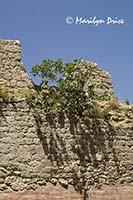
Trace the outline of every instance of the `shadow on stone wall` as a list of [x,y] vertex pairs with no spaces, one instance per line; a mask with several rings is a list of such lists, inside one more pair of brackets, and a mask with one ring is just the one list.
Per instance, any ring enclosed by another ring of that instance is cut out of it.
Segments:
[[[10,104],[14,109],[16,112],[17,109],[15,105],[15,102],[6,100],[6,99],[0,97],[0,119],[1,121],[0,122],[5,121],[7,124],[6,115],[5,117],[6,113],[5,112],[8,105]],[[3,125],[1,124],[0,124],[1,127]]]
[[[55,117],[46,116],[46,120],[49,125],[43,132],[42,129],[44,121],[42,116],[32,107],[34,111],[34,116],[36,124],[37,132],[38,136],[40,140],[45,154],[50,161],[58,167],[67,165],[72,175],[72,183],[77,191],[83,194],[83,192],[86,200],[87,198],[86,194],[84,189],[88,190],[88,185],[92,185],[95,183],[92,181],[87,179],[86,173],[89,165],[93,166],[90,170],[102,168],[103,172],[106,171],[106,166],[110,159],[110,154],[112,157],[112,159],[115,164],[115,169],[117,174],[119,175],[119,162],[116,151],[113,146],[115,135],[115,131],[114,127],[110,124],[108,120],[98,118],[94,118],[78,120],[70,116],[66,116],[62,113]],[[100,188],[101,184],[98,176],[94,178]],[[66,117],[67,119],[67,123],[68,129],[66,129]],[[64,187],[68,187],[65,184]]]
[[[6,119],[4,115],[3,110],[0,105],[0,119],[3,120],[7,121],[6,120]],[[1,105],[1,101],[0,103]],[[1,121],[0,122],[1,124]]]

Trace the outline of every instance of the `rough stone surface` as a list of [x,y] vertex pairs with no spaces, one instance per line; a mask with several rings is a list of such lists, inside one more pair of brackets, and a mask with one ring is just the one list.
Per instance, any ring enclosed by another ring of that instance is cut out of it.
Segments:
[[[59,184],[66,188],[72,186],[81,194],[83,190],[88,191],[92,186],[95,188],[110,186],[131,188],[133,185],[133,130],[133,107],[130,105],[125,105],[119,102],[119,105],[113,104],[116,108],[112,109],[110,112],[104,113],[105,117],[95,113],[95,116],[77,121],[63,114],[53,119],[48,119],[41,109],[34,107],[23,98],[20,97],[17,93],[26,89],[34,91],[34,86],[32,82],[27,76],[24,71],[21,63],[20,46],[18,42],[14,41],[0,41],[0,86],[6,85],[12,93],[16,89],[16,98],[12,100],[4,100],[1,94],[0,103],[0,190],[2,194],[7,192],[35,190],[51,183],[54,187]],[[109,74],[95,67],[100,72],[97,82],[102,80],[107,83],[106,89],[113,96],[113,88]],[[102,110],[106,107],[107,101],[100,104]],[[91,200],[97,193],[89,194]],[[75,198],[60,197],[60,199],[73,199]],[[75,200],[82,199],[80,196],[76,196]],[[5,198],[1,196],[0,200]],[[9,199],[7,195],[5,199]],[[32,199],[31,197],[27,198]]]

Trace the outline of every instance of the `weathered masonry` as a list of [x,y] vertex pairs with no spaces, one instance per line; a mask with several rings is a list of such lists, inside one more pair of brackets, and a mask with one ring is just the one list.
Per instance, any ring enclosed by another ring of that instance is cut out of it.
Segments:
[[[62,114],[52,121],[46,117],[42,110],[32,106],[26,99],[24,94],[35,93],[35,88],[33,83],[28,77],[21,62],[21,51],[19,41],[0,40],[0,200],[51,200],[88,200],[133,200],[133,107],[130,105],[126,105],[119,102],[113,104],[114,108],[110,112],[110,118],[108,119],[98,115],[93,116],[88,119],[82,119],[78,122],[73,119]],[[114,94],[111,79],[108,73],[100,69],[95,63],[91,63],[94,69],[95,79],[91,80],[97,83],[104,83],[104,88],[97,88],[97,93],[108,92],[112,97]],[[106,102],[103,102],[103,108],[106,107]]]

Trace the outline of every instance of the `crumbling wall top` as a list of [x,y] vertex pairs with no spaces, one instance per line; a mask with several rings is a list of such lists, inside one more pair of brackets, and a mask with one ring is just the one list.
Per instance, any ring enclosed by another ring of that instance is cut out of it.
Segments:
[[10,40],[0,40],[0,85],[5,85],[11,88],[33,88],[33,86],[32,82],[24,71],[24,67],[22,63],[21,62],[21,50],[20,43],[17,39],[16,41]]

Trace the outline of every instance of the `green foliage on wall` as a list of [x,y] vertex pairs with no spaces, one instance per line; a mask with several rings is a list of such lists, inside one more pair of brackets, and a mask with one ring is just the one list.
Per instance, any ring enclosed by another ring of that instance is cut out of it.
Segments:
[[75,60],[72,62],[64,64],[63,63],[61,59],[56,60],[58,61],[54,61],[52,60],[48,59],[43,61],[40,65],[36,65],[32,67],[32,71],[31,72],[33,76],[35,76],[39,77],[40,83],[38,90],[40,91],[38,95],[34,97],[34,104],[39,105],[41,105],[46,112],[47,114],[51,114],[59,112],[63,112],[70,113],[75,116],[83,116],[88,106],[88,101],[101,99],[103,100],[108,98],[108,94],[103,94],[105,95],[99,96],[94,92],[95,85],[90,83],[87,90],[85,88],[86,83],[92,78],[92,69],[93,71],[91,64],[88,63],[82,60]]

